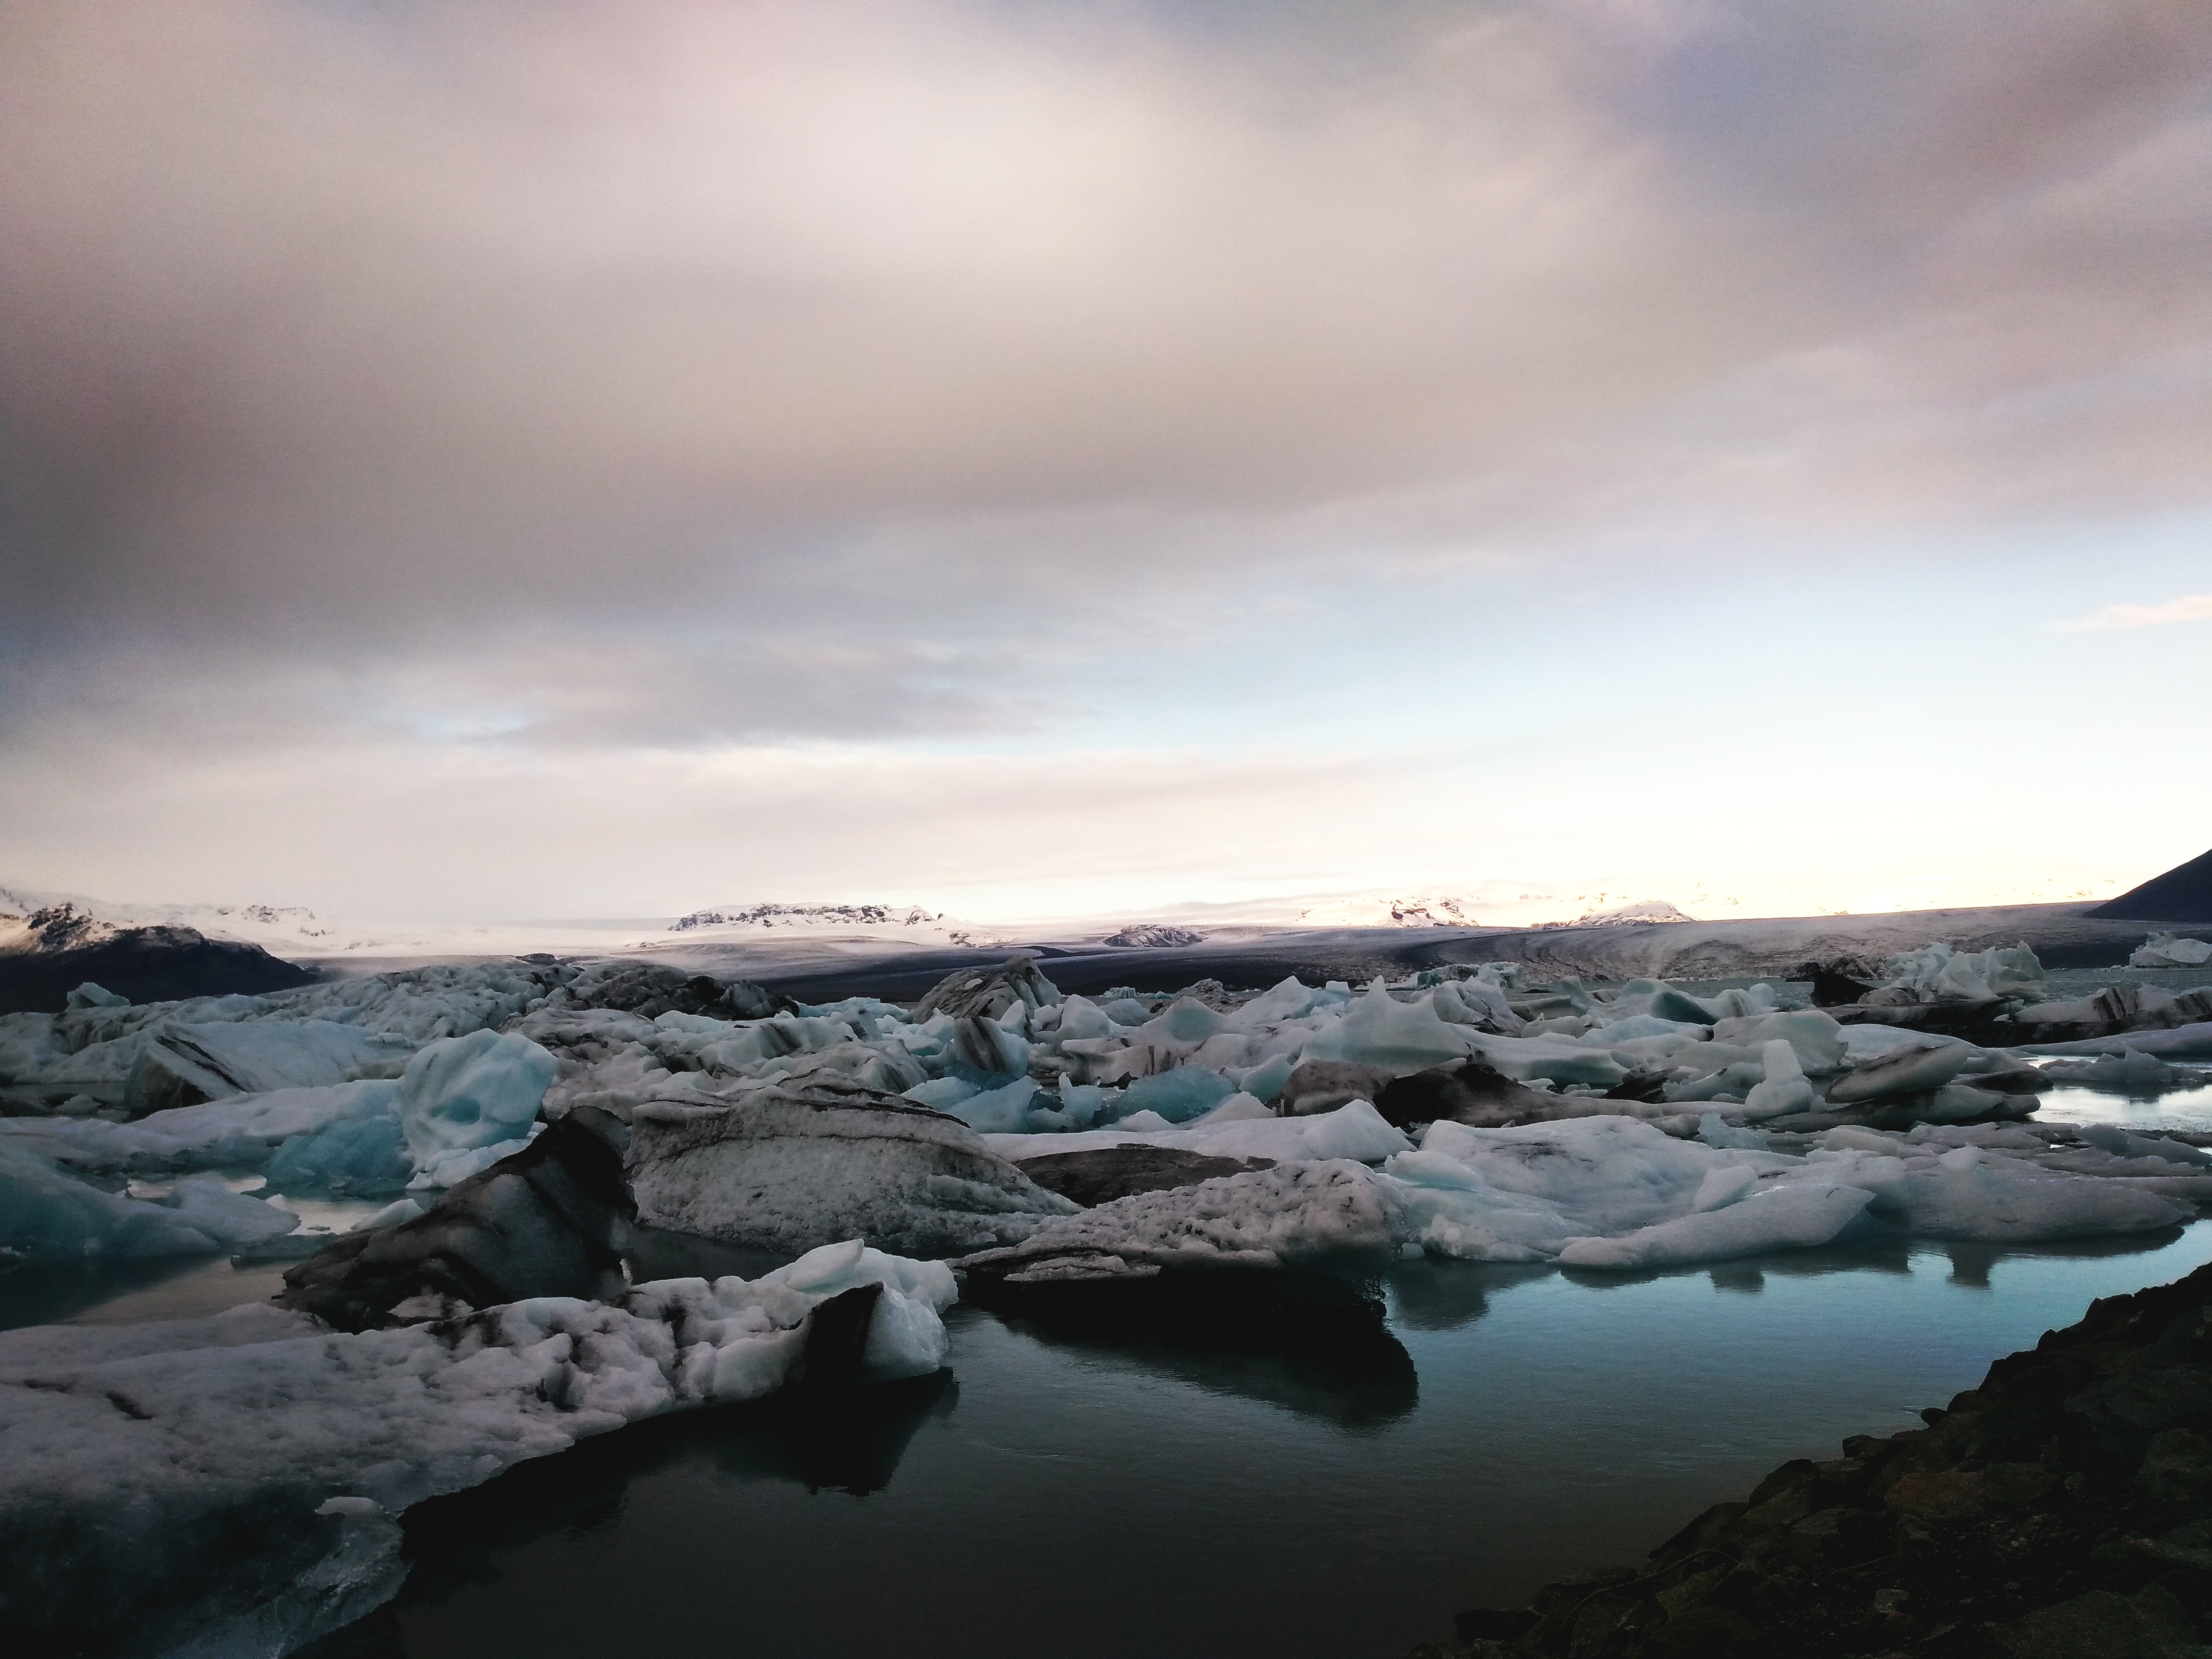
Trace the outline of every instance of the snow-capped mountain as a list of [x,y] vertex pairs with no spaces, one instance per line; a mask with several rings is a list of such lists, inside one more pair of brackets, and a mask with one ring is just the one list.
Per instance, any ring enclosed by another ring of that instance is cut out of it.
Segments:
[[1012,942],[1002,927],[964,921],[920,906],[896,904],[758,902],[715,905],[695,910],[674,920],[668,931],[690,941],[795,940],[810,937],[893,940],[900,943],[989,948]]
[[111,902],[82,895],[41,891],[12,885],[0,887],[0,915],[24,915],[66,908],[84,923],[98,922],[116,928],[178,927],[192,928],[209,939],[255,944],[275,951],[333,949],[338,930],[307,907],[246,903],[170,903]]
[[710,927],[834,929],[847,931],[855,928],[928,927],[945,923],[945,915],[915,906],[866,904],[804,904],[761,903],[713,907],[693,911],[672,921],[670,931],[680,933]]
[[1696,920],[1667,901],[1641,901],[1604,909],[1588,912],[1573,921],[1538,923],[1535,927],[1545,929],[1655,924],[1688,923]]
[[1402,896],[1375,895],[1321,902],[1298,909],[1297,921],[1302,926],[1330,927],[1477,927],[1474,899],[1458,896]]

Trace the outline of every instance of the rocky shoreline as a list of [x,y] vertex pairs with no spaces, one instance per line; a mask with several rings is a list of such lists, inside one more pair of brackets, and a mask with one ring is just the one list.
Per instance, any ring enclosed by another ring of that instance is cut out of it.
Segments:
[[1416,1647],[1412,1659],[1644,1659],[1695,1655],[1703,1659],[1856,1659],[1910,1655],[1963,1659],[2204,1659],[2212,1633],[2212,1266],[2173,1284],[2095,1303],[2081,1322],[1995,1363],[1982,1385],[1923,1415],[1929,1426],[1885,1438],[1850,1437],[1832,1461],[1796,1460],[1774,1471],[1742,1501],[1716,1504],[1639,1563],[1547,1585],[1523,1609],[1477,1609],[1459,1615],[1457,1640]]

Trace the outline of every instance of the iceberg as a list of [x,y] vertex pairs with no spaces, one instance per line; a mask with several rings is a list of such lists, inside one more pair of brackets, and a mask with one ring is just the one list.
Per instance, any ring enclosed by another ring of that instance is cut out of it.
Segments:
[[164,1198],[149,1200],[103,1191],[64,1173],[24,1146],[0,1142],[0,1261],[63,1261],[97,1257],[131,1258],[211,1252],[261,1243],[296,1228],[298,1216],[204,1179],[187,1179]]
[[339,1334],[300,1312],[249,1306],[207,1320],[115,1327],[37,1327],[0,1334],[0,1596],[15,1631],[48,1643],[128,1640],[135,1651],[286,1652],[387,1601],[404,1577],[396,1518],[423,1498],[480,1484],[520,1461],[562,1451],[582,1438],[667,1412],[757,1399],[805,1377],[823,1359],[816,1316],[846,1296],[865,1303],[858,1382],[924,1374],[943,1363],[943,1312],[957,1296],[953,1275],[940,1264],[900,1260],[844,1240],[756,1280],[680,1279],[637,1285],[610,1302],[538,1297],[451,1320]]
[[2212,961],[2212,942],[2193,938],[2184,938],[2172,932],[2151,934],[2130,956],[2127,965],[2133,968],[2165,969],[2201,966]]
[[672,1093],[646,1101],[634,1112],[628,1167],[641,1224],[771,1250],[809,1248],[831,1238],[857,1237],[906,1255],[927,1255],[967,1251],[1027,1236],[1046,1219],[1074,1212],[1072,1201],[1036,1186],[957,1118],[854,1085],[838,1095],[819,1087],[803,1096],[771,1085],[731,1097]]
[[480,1030],[465,1036],[432,1042],[413,1055],[398,1081],[395,1106],[407,1146],[418,1167],[426,1169],[443,1154],[478,1149],[520,1138],[533,1121],[559,1065],[550,1053],[525,1036]]

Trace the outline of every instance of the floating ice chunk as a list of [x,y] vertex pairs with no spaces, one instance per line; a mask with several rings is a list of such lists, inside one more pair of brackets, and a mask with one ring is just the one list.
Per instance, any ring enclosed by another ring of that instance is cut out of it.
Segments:
[[2051,1174],[2014,1158],[1966,1145],[1930,1160],[1849,1152],[1814,1154],[1825,1177],[1869,1188],[1876,1194],[1869,1216],[1918,1237],[2021,1242],[2156,1231],[2193,1218],[2193,1205],[2121,1182]]
[[1356,1101],[1331,1112],[1291,1119],[1271,1116],[1225,1118],[1179,1127],[1133,1132],[1127,1120],[1111,1128],[1071,1135],[1045,1137],[994,1135],[985,1140],[992,1151],[1018,1162],[1029,1157],[1123,1145],[1145,1145],[1188,1150],[1221,1157],[1268,1159],[1278,1164],[1318,1158],[1345,1158],[1376,1163],[1413,1146],[1404,1132],[1385,1121],[1370,1102]]
[[688,1034],[719,1036],[731,1032],[735,1028],[735,1022],[672,1009],[654,1016],[652,1023],[660,1030]]
[[1691,1200],[1690,1209],[1693,1214],[1700,1214],[1728,1206],[1749,1194],[1758,1183],[1759,1171],[1749,1164],[1718,1165],[1709,1170]]
[[1694,1042],[1705,1036],[1705,1026],[1674,1021],[1644,1014],[1619,1019],[1590,1030],[1577,1040],[1585,1045],[1609,1048],[1642,1039],[1675,1037]]
[[960,1103],[984,1092],[979,1085],[958,1077],[946,1077],[931,1080],[901,1091],[903,1097],[939,1111],[950,1113]]
[[1593,1116],[1497,1129],[1478,1129],[1446,1121],[1431,1124],[1421,1140],[1424,1150],[1441,1152],[1469,1167],[1493,1188],[1541,1198],[1576,1219],[1577,1233],[1618,1233],[1650,1224],[1686,1210],[1715,1164],[1749,1160],[1753,1168],[1784,1169],[1790,1160],[1747,1152],[1720,1152],[1695,1142],[1676,1140],[1650,1123],[1623,1116]]
[[1881,1058],[1863,1063],[1828,1087],[1827,1098],[1833,1104],[1850,1103],[1936,1091],[1953,1080],[1978,1051],[1965,1043],[1929,1043],[1894,1048]]
[[823,1246],[755,1282],[759,1287],[775,1285],[822,1299],[865,1284],[878,1285],[884,1292],[872,1314],[861,1358],[865,1380],[881,1381],[932,1374],[942,1367],[949,1351],[949,1339],[940,1315],[957,1299],[957,1282],[950,1268],[939,1261],[918,1261],[868,1249],[858,1239]]
[[1127,1113],[1152,1112],[1170,1125],[1200,1117],[1237,1091],[1233,1085],[1219,1073],[1192,1064],[1133,1080],[1121,1097]]
[[2091,1125],[2076,1131],[2085,1143],[2117,1156],[2132,1158],[2154,1158],[2185,1165],[2197,1166],[2212,1165],[2212,1152],[2162,1137],[2148,1137],[2134,1134],[2112,1125]]
[[2140,1030],[2106,1037],[2023,1045],[2039,1054],[2123,1054],[2132,1050],[2144,1054],[2184,1056],[2212,1055],[2212,1021],[2188,1023],[2164,1030]]
[[1255,1095],[1241,1091],[1230,1096],[1201,1116],[1191,1121],[1190,1127],[1194,1128],[1243,1121],[1273,1121],[1276,1115],[1268,1106]]
[[[859,1089],[841,1103],[762,1088],[724,1103],[672,1096],[642,1103],[635,1112],[628,1166],[642,1224],[766,1249],[800,1249],[855,1237],[919,1255],[971,1249],[1024,1237],[1044,1218],[1072,1212],[1072,1203],[1031,1183],[962,1121]],[[1013,1139],[1042,1151],[1067,1147],[1081,1137],[994,1136],[1000,1146]]]
[[[277,1148],[292,1146],[335,1127],[374,1118],[387,1127],[392,1145],[398,1145],[397,1120],[392,1112],[394,1083],[366,1081],[318,1088],[290,1089],[228,1098],[157,1113],[126,1124],[95,1118],[0,1118],[0,1135],[21,1138],[40,1152],[76,1170],[130,1172],[143,1176],[211,1167],[252,1169],[263,1166]],[[398,1173],[402,1185],[413,1167],[402,1153]]]
[[1783,1249],[1804,1248],[1829,1243],[1859,1217],[1874,1198],[1873,1193],[1850,1186],[1802,1183],[1771,1188],[1722,1208],[1682,1217],[1614,1237],[1583,1237],[1569,1241],[1558,1255],[1561,1265],[1587,1268],[1631,1269],[1729,1259]]
[[1316,1007],[1317,994],[1294,976],[1289,976],[1227,1015],[1229,1021],[1242,1030],[1251,1030],[1306,1017]]
[[1378,978],[1336,1023],[1324,1029],[1304,1046],[1304,1055],[1307,1060],[1337,1060],[1410,1072],[1468,1056],[1470,1041],[1512,1041],[1509,1039],[1481,1039],[1468,1027],[1450,1025],[1437,1018],[1432,1005],[1433,994],[1411,1004],[1396,1001]]
[[1114,1036],[1121,1028],[1094,1003],[1081,995],[1070,995],[1061,1006],[1056,1030],[1061,1039],[1097,1039]]
[[1141,1026],[1152,1018],[1152,1010],[1146,1003],[1133,997],[1122,997],[1109,1000],[1101,1006],[1101,1011],[1118,1027]]
[[1208,1038],[1237,1028],[1220,1014],[1191,997],[1180,998],[1160,1014],[1147,1022],[1134,1033],[1136,1040],[1161,1046],[1194,1046]]
[[400,1121],[389,1103],[398,1086],[391,1082],[367,1082],[342,1087],[385,1091],[383,1109],[341,1116],[319,1129],[287,1138],[264,1167],[270,1187],[289,1193],[324,1192],[365,1196],[403,1189],[418,1173],[407,1149]]
[[81,984],[66,994],[65,1006],[72,1010],[95,1008],[120,1008],[132,1006],[130,999],[109,991],[95,982],[88,981]]
[[453,1188],[489,1169],[507,1158],[526,1149],[546,1127],[543,1122],[532,1122],[525,1135],[482,1146],[459,1148],[431,1154],[408,1184],[410,1190],[426,1190]]
[[2039,961],[2027,946],[1995,947],[1975,953],[1960,953],[1947,943],[1940,941],[1891,957],[1882,966],[1883,982],[1869,1000],[1907,1003],[1944,1001],[1987,1002],[2002,998],[2039,999],[2044,993],[2045,977]]
[[179,1182],[171,1192],[155,1201],[177,1212],[189,1226],[224,1249],[248,1249],[294,1231],[300,1223],[296,1213],[258,1198],[235,1193],[215,1177],[198,1176]]
[[[1540,1079],[1562,1085],[1582,1084],[1607,1088],[1620,1081],[1627,1073],[1607,1051],[1585,1047],[1574,1040],[1554,1037],[1509,1037],[1471,1033],[1468,1041],[1474,1054],[1509,1078],[1528,1084]],[[1315,1053],[1310,1044],[1306,1051],[1310,1056]]]
[[1452,1021],[1451,1005],[1464,1012],[1467,1023],[1486,1024],[1508,1035],[1518,1035],[1526,1023],[1512,1008],[1504,991],[1498,985],[1479,977],[1456,981],[1446,981],[1437,986],[1435,1005],[1439,1018]]
[[[256,1582],[325,1581],[345,1567],[352,1527],[382,1525],[425,1498],[477,1485],[519,1462],[659,1413],[757,1398],[790,1382],[805,1363],[813,1312],[830,1294],[864,1282],[883,1285],[865,1338],[863,1376],[915,1375],[943,1356],[942,1311],[956,1291],[946,1268],[858,1250],[825,1264],[811,1256],[756,1281],[681,1279],[641,1284],[613,1304],[543,1297],[489,1310],[452,1325],[335,1334],[305,1316],[251,1306],[209,1320],[112,1328],[43,1327],[0,1334],[0,1431],[8,1448],[3,1480],[15,1528],[0,1572],[0,1598],[14,1613],[63,1583],[81,1587],[72,1613],[98,1628],[103,1647],[124,1638],[152,1652],[271,1652],[283,1648],[198,1623],[194,1609],[210,1599],[210,1565],[251,1560]],[[177,1544],[221,1528],[222,1560]],[[398,1587],[395,1572],[344,1614],[355,1617]]]
[[1402,1243],[1395,1192],[1365,1167],[1346,1160],[1296,1164],[1209,1180],[1194,1186],[1138,1193],[1050,1224],[1019,1245],[969,1256],[957,1265],[972,1274],[1017,1283],[1053,1279],[1147,1277],[1167,1268],[1276,1267],[1340,1258],[1389,1259]]
[[1501,1192],[1442,1154],[1417,1152],[1394,1158],[1386,1167],[1386,1179],[1392,1182],[1401,1236],[1422,1251],[1453,1259],[1527,1262],[1550,1260],[1573,1229],[1553,1206],[1529,1195]]
[[519,1035],[482,1030],[428,1044],[411,1059],[399,1083],[396,1105],[406,1141],[419,1169],[428,1171],[432,1160],[446,1153],[472,1150],[522,1138],[526,1127],[535,1120],[547,1089],[558,1071],[558,1062],[544,1048]]
[[2212,943],[2193,938],[2184,938],[2172,932],[2151,934],[2131,955],[2127,965],[2133,968],[2160,969],[2198,966],[2212,961]]
[[1761,1044],[1765,1079],[1753,1087],[1744,1100],[1744,1115],[1748,1118],[1767,1118],[1809,1109],[1817,1098],[1801,1066],[1796,1051],[1789,1040],[1778,1037]]
[[1073,1132],[1088,1129],[1108,1110],[1109,1103],[1106,1090],[1101,1085],[1073,1084],[1063,1079],[1056,1093],[1057,1106],[1032,1105],[1024,1128],[1030,1132]]
[[1822,1075],[1842,1070],[1848,1061],[1845,1030],[1826,1012],[1810,1008],[1719,1021],[1712,1030],[1714,1042],[1754,1047],[1778,1038],[1788,1041],[1795,1050],[1802,1074]]
[[[1674,987],[1661,983],[1650,991],[1647,1012],[1656,1017],[1678,1022],[1710,1025],[1728,1016],[1723,1011]],[[1632,987],[1642,982],[1631,981]]]
[[2152,1055],[2131,1048],[2085,1062],[2061,1062],[2044,1068],[2045,1075],[2094,1088],[2133,1094],[2152,1094],[2189,1085],[2197,1080],[2191,1073],[2171,1066]]
[[402,1060],[410,1052],[407,1042],[323,1019],[267,1021],[162,1022],[145,1031],[125,1080],[125,1106],[137,1115],[239,1095],[338,1084],[364,1066]]
[[1939,1088],[1925,1103],[1916,1108],[1916,1115],[1929,1124],[1964,1123],[1992,1116],[2027,1116],[2033,1111],[2033,1100],[1976,1088],[1956,1081]]
[[399,1224],[427,1213],[422,1206],[412,1198],[402,1197],[359,1221],[349,1231],[358,1231],[380,1229]]
[[1024,1076],[998,1089],[974,1093],[948,1103],[940,1108],[981,1133],[1019,1133],[1024,1128],[1030,1103],[1037,1091],[1037,1084]]
[[1248,1069],[1231,1068],[1228,1074],[1241,1090],[1264,1103],[1276,1100],[1295,1068],[1296,1063],[1291,1054],[1279,1053]]
[[1128,1114],[1120,1121],[1127,1130],[1139,1133],[1154,1131],[1170,1129],[1175,1127],[1170,1121],[1154,1110],[1141,1109]]
[[20,1259],[56,1261],[98,1256],[142,1257],[212,1251],[220,1243],[177,1208],[106,1193],[67,1176],[24,1147],[0,1142],[0,1254]]
[[1955,1037],[1906,1027],[1867,1023],[1841,1027],[1847,1063],[1856,1066],[1907,1048],[1957,1045],[1968,1048],[1972,1054],[1983,1052]]
[[1699,1119],[1698,1138],[1707,1145],[1719,1149],[1763,1152],[1771,1150],[1766,1137],[1757,1131],[1729,1126],[1717,1112],[1708,1110]]

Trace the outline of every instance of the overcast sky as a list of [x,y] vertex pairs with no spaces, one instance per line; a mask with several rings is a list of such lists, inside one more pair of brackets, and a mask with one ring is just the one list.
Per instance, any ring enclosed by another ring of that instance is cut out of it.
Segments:
[[462,3],[9,0],[0,29],[0,879],[119,897],[302,902],[350,915],[434,919],[653,913],[747,899],[914,900],[975,917],[1073,914],[1286,892],[1681,878],[1828,884],[1876,901],[1925,877],[2136,881],[2212,843],[2212,9],[2196,0],[1541,0],[1541,3]]

